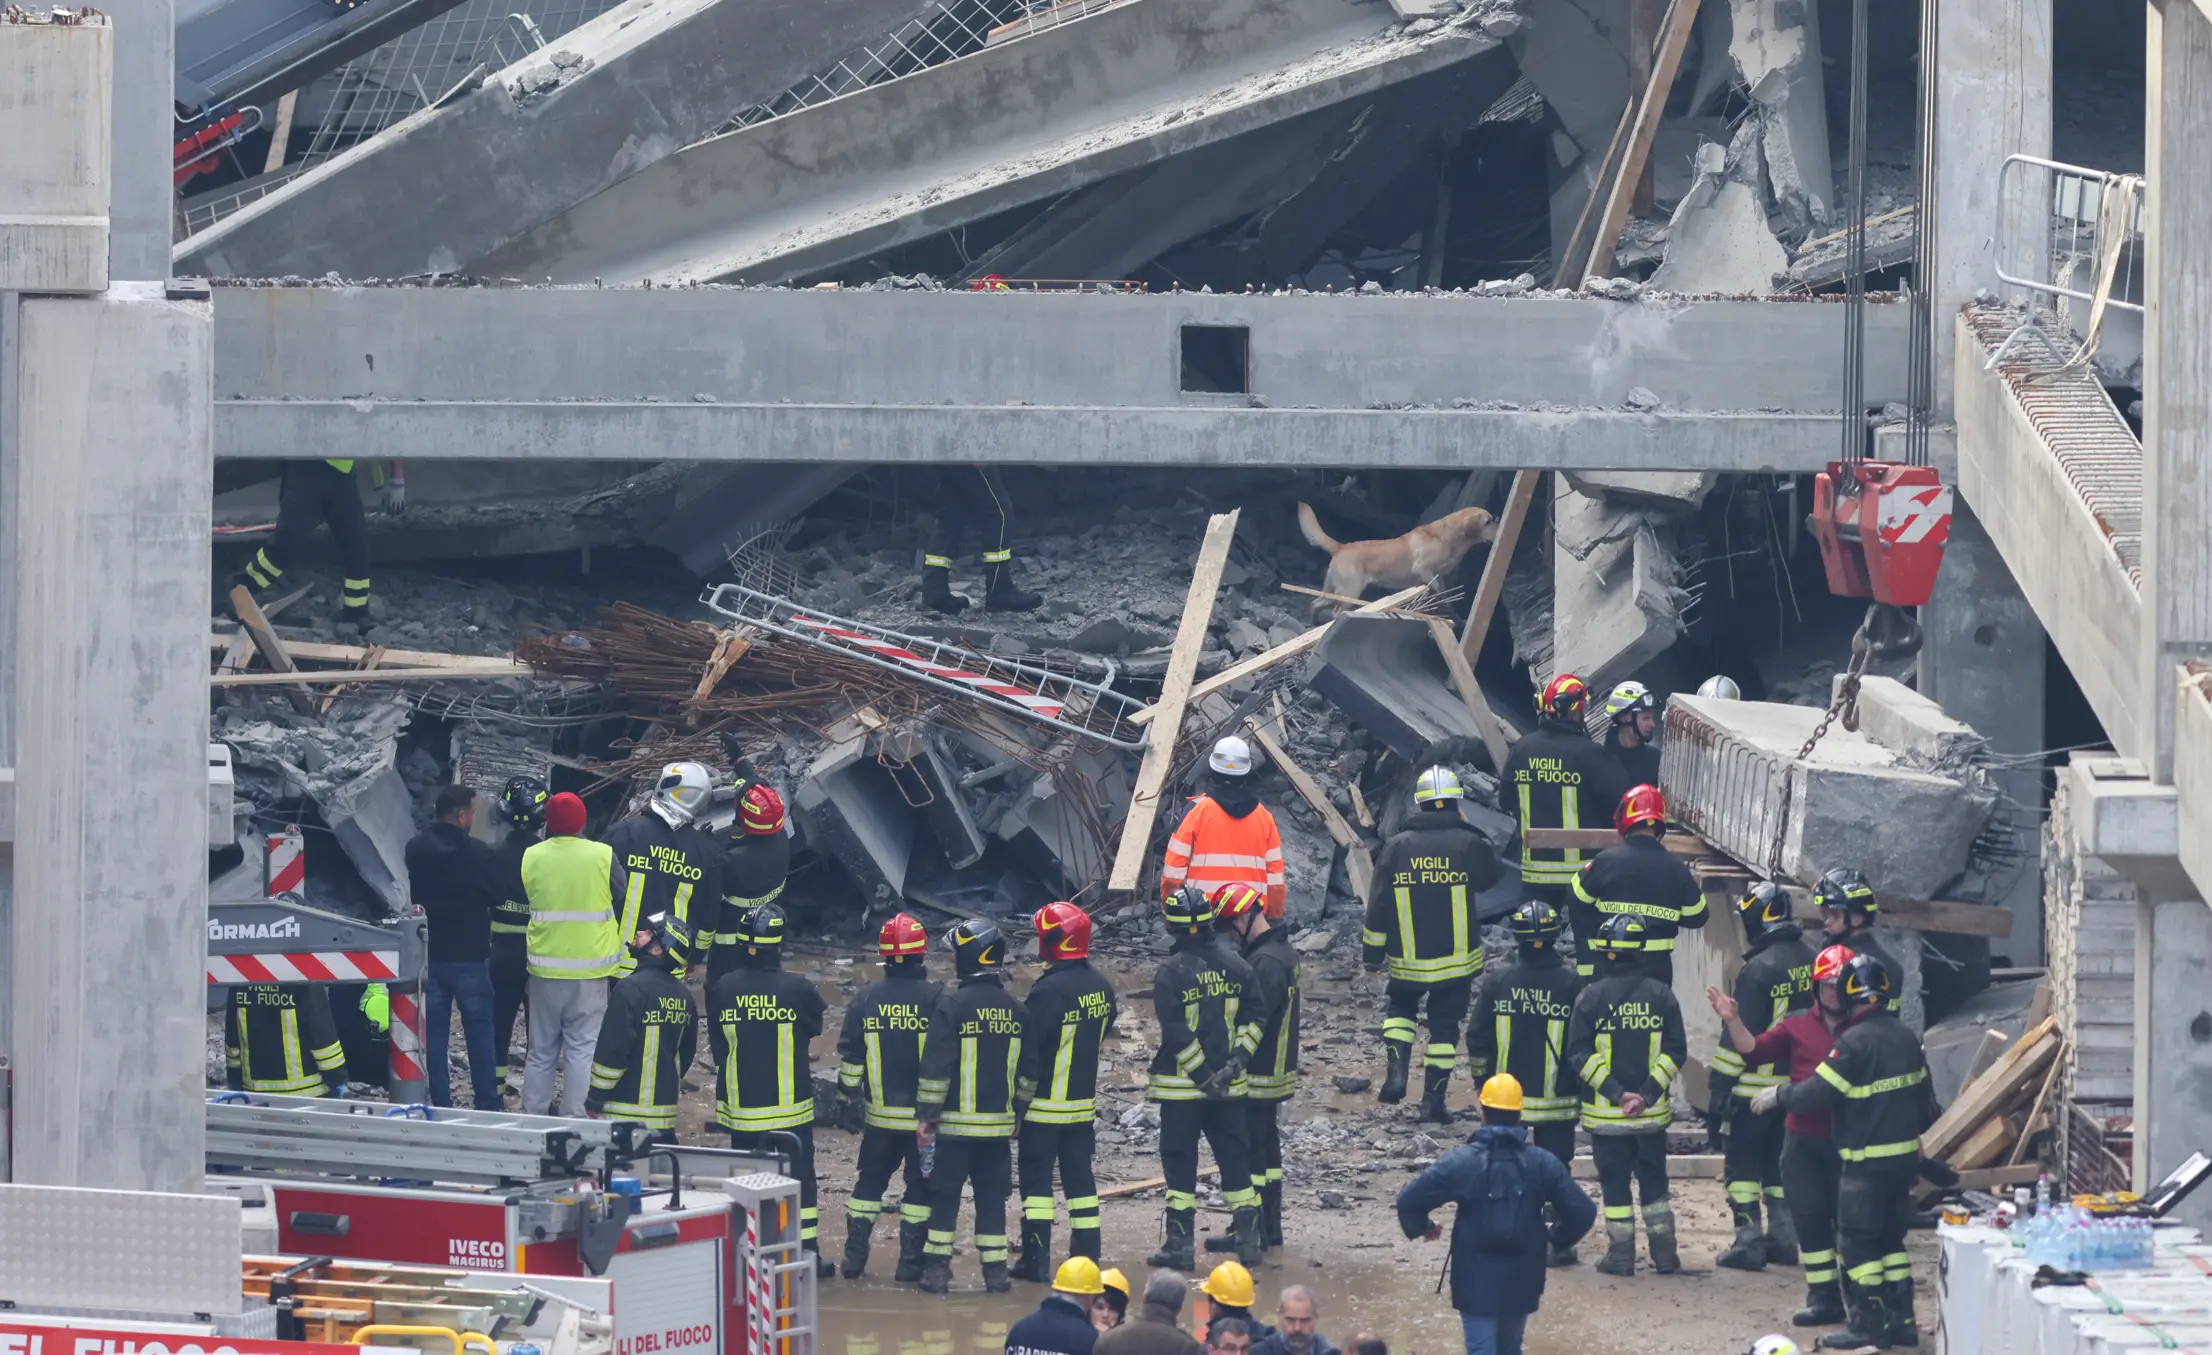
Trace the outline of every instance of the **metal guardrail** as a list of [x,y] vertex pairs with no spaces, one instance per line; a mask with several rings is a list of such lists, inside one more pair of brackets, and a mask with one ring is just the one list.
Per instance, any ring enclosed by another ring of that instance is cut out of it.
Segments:
[[[2142,310],[2142,197],[2140,176],[2117,174],[2016,153],[2007,157],[2000,168],[1998,198],[2000,204],[2012,201],[2022,175],[2041,174],[2046,189],[2035,197],[2047,205],[2041,252],[2046,277],[2020,277],[2005,272],[2003,264],[2036,243],[2007,239],[2005,227],[2013,215],[1999,210],[1998,278],[2005,283],[2056,298],[2094,302],[2096,262],[2110,251],[2118,263],[2106,304],[2140,314]],[[2074,285],[2077,271],[2087,267],[2087,287]]]

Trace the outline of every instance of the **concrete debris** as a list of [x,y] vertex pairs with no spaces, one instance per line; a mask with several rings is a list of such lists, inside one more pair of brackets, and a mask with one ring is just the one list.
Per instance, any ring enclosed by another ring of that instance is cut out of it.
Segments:
[[904,897],[918,823],[897,784],[869,750],[870,731],[856,719],[832,727],[829,739],[800,783],[795,806],[809,843],[834,858],[856,882],[872,905],[893,904]]
[[[1869,217],[1865,233],[1865,266],[1869,274],[1895,268],[1912,260],[1915,246],[1917,207],[1907,206]],[[1847,233],[1838,231],[1806,241],[1800,245],[1787,273],[1791,285],[1808,289],[1828,287],[1847,280]]]
[[589,71],[596,63],[578,53],[564,49],[551,53],[546,64],[532,67],[519,75],[509,87],[510,94],[517,106],[525,106]]
[[1578,673],[1595,691],[1604,691],[1637,672],[1679,638],[1684,595],[1678,587],[1671,526],[1664,514],[1585,495],[1563,487],[1554,503],[1553,671]]
[[1307,683],[1405,760],[1424,766],[1440,761],[1472,761],[1482,747],[1481,732],[1460,696],[1451,688],[1448,670],[1425,620],[1379,614],[1339,616],[1317,648]]
[[1696,509],[1719,480],[1718,474],[1707,472],[1664,472],[1568,471],[1562,473],[1568,484],[1583,495],[1624,504],[1672,511],[1678,514]]
[[[1934,701],[1891,677],[1867,676],[1861,680],[1857,701],[1859,731],[1869,738],[1908,757],[1916,766],[1945,775],[1966,775],[1987,748],[1987,740],[1967,724],[1950,716]],[[1840,692],[1844,677],[1840,674],[1833,676],[1834,690]]]
[[1336,938],[1333,933],[1316,929],[1298,935],[1293,942],[1294,948],[1304,955],[1319,955],[1329,952],[1335,944]]
[[1774,291],[1776,278],[1787,269],[1788,255],[1769,227],[1761,191],[1764,163],[1754,121],[1745,121],[1725,155],[1711,142],[1699,147],[1699,175],[1672,215],[1664,260],[1649,281],[1654,288],[1684,292],[1764,295]]
[[1733,33],[1729,49],[1757,113],[1744,124],[1757,130],[1776,207],[1785,220],[1787,237],[1799,241],[1827,227],[1834,218],[1834,183],[1829,143],[1818,7],[1803,0],[1732,0]]

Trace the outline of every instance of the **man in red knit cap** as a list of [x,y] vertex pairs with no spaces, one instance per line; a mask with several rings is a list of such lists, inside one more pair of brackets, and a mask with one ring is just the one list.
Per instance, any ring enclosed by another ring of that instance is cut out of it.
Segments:
[[556,1065],[565,1073],[558,1114],[581,1118],[590,1086],[590,1063],[607,1002],[609,979],[619,967],[625,938],[619,936],[613,901],[624,896],[627,872],[610,846],[583,837],[587,816],[584,802],[571,792],[552,795],[545,808],[547,838],[522,854],[521,877],[530,908],[526,947],[529,1046],[525,1067],[523,1101],[526,1114],[553,1113]]

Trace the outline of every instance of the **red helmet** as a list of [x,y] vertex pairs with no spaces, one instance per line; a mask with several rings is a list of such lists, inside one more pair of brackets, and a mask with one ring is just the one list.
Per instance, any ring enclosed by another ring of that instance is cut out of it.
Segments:
[[1855,953],[1850,947],[1842,945],[1830,945],[1818,953],[1811,973],[1816,983],[1840,978]]
[[1227,923],[1254,911],[1264,912],[1265,897],[1260,890],[1247,883],[1233,882],[1222,886],[1210,896],[1218,922]]
[[740,820],[745,834],[766,835],[783,831],[786,820],[786,810],[781,796],[773,787],[757,783],[747,787],[740,798]]
[[1046,905],[1033,916],[1033,924],[1039,939],[1041,957],[1048,961],[1072,960],[1086,958],[1090,949],[1092,922],[1088,913],[1072,902],[1056,901]]
[[1539,708],[1543,713],[1556,717],[1563,718],[1580,714],[1586,708],[1589,698],[1589,689],[1583,679],[1573,673],[1560,673],[1547,683],[1539,697]]
[[1615,829],[1624,836],[1636,828],[1650,826],[1663,829],[1666,822],[1667,812],[1662,792],[1655,786],[1644,784],[1632,787],[1622,798],[1615,812]]
[[910,959],[924,956],[929,946],[928,934],[922,924],[912,916],[904,912],[898,912],[885,922],[879,932],[877,945],[880,958],[887,960]]

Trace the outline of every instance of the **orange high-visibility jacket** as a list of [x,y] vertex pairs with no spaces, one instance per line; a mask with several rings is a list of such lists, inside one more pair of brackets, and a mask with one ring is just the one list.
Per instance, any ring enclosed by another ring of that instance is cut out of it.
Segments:
[[1199,886],[1209,894],[1228,883],[1245,882],[1265,892],[1265,914],[1270,920],[1282,917],[1287,895],[1280,836],[1271,813],[1262,805],[1240,819],[1232,816],[1207,795],[1192,798],[1191,806],[1167,845],[1162,874],[1163,897],[1188,883]]

